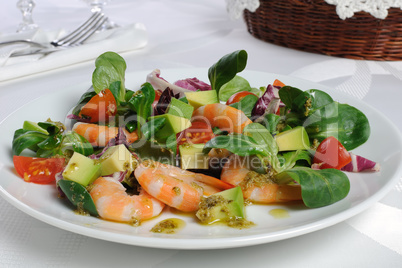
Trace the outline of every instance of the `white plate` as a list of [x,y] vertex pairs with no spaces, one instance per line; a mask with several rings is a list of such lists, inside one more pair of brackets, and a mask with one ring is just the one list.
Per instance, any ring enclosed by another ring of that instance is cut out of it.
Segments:
[[[22,211],[42,221],[60,228],[91,237],[121,243],[147,247],[178,249],[206,249],[238,247],[271,242],[289,238],[312,232],[336,224],[361,212],[379,200],[386,194],[402,175],[401,160],[402,141],[398,130],[389,120],[373,108],[358,100],[325,87],[311,82],[284,76],[260,72],[245,71],[241,74],[255,87],[266,86],[277,78],[288,84],[304,90],[315,88],[327,91],[335,100],[355,106],[364,112],[370,121],[372,133],[368,142],[353,152],[381,163],[381,171],[376,173],[347,173],[351,183],[351,191],[345,199],[332,205],[316,209],[309,209],[300,204],[286,205],[253,205],[246,208],[248,219],[256,223],[256,227],[241,230],[220,226],[204,226],[197,223],[195,218],[181,214],[177,214],[167,211],[157,218],[142,223],[141,227],[135,227],[125,224],[106,221],[93,217],[76,215],[66,201],[57,198],[57,193],[53,186],[27,183],[17,176],[13,168],[11,146],[14,131],[22,126],[23,120],[42,121],[49,119],[62,121],[67,113],[75,104],[81,95],[90,85],[89,81],[37,99],[17,110],[0,124],[0,132],[2,136],[0,143],[0,190],[1,196]],[[153,233],[149,231],[157,222],[170,217],[183,218],[187,225],[178,233],[173,235]],[[208,81],[206,69],[162,69],[162,76],[169,81],[190,77],[197,77],[204,81]],[[137,72],[126,74],[126,86],[131,89],[138,89],[149,72]],[[274,218],[268,213],[275,208],[287,209],[290,218]]]

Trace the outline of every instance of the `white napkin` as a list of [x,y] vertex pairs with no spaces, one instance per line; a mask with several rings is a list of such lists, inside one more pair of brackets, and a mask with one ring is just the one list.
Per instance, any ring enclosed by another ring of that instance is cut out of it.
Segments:
[[[113,51],[118,53],[142,48],[147,44],[148,38],[146,30],[144,25],[140,23],[136,23],[127,26],[111,29],[97,33],[92,36],[83,45],[55,52],[44,56],[40,54],[26,56],[10,57],[11,54],[17,51],[21,51],[28,48],[27,44],[9,45],[0,47],[0,81],[3,81],[16,78],[47,71],[66,66],[95,59],[101,54],[107,51]],[[48,32],[41,30],[37,30],[29,35],[25,34],[0,37],[0,42],[19,39],[30,39],[39,42],[49,42],[62,36],[67,33],[64,31],[52,32]]]

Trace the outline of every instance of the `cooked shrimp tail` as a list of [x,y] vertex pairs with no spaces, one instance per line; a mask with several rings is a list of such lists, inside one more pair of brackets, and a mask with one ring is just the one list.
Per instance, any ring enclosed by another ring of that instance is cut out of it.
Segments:
[[218,103],[210,104],[200,107],[194,111],[192,119],[195,120],[205,120],[209,122],[212,127],[217,127],[224,131],[228,131],[230,133],[242,133],[244,127],[252,122],[244,113],[244,112],[233,107],[224,104]]
[[267,174],[260,174],[254,171],[251,171],[247,166],[247,159],[234,154],[229,157],[229,161],[223,167],[221,175],[221,180],[237,186],[241,186],[244,198],[250,201],[260,203],[271,203],[293,201],[298,200],[302,200],[300,185],[282,184],[278,184]]
[[105,177],[100,177],[94,181],[89,191],[100,217],[107,220],[130,223],[137,226],[142,221],[155,217],[161,213],[165,205],[142,190],[140,191],[139,195],[130,195],[126,192],[126,188],[119,182],[113,178]]
[[[94,124],[78,122],[73,125],[72,131],[76,132],[88,140],[93,146],[98,147],[102,147],[106,146],[111,139],[116,137],[118,133],[119,129],[118,127],[111,127]],[[136,132],[129,133],[126,129],[122,128],[125,135],[128,143],[132,143],[138,139],[138,136]]]
[[230,184],[222,181],[213,177],[188,171],[172,166],[157,162],[145,161],[139,165],[135,171],[135,175],[141,187],[151,195],[169,206],[185,212],[190,212],[198,209],[202,196],[219,192],[225,189],[229,189],[234,187]]

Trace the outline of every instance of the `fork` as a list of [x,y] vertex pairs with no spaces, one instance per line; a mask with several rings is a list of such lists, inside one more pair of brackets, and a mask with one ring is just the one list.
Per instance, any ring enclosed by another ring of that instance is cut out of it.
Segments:
[[75,30],[66,36],[58,40],[55,40],[49,43],[56,47],[63,46],[70,46],[79,45],[86,41],[89,37],[97,31],[108,19],[103,13],[98,12],[94,12],[90,18]]
[[57,51],[64,48],[72,47],[81,45],[101,27],[108,19],[105,15],[99,12],[94,12],[89,19],[78,27],[78,28],[62,38],[58,40],[51,41],[50,43],[41,43],[33,41],[28,39],[22,40],[16,40],[1,42],[0,45],[8,45],[22,43],[28,44],[32,47],[39,48],[35,51],[17,52],[11,55],[14,56],[18,56],[34,54],[46,54]]

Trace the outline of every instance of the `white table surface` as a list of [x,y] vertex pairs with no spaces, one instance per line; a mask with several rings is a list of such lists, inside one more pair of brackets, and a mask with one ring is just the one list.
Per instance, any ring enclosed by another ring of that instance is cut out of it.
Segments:
[[[402,267],[402,179],[380,202],[358,215],[328,228],[298,237],[272,243],[241,248],[214,250],[196,250],[192,251],[156,249],[132,246],[99,240],[62,230],[28,216],[4,200],[0,198],[0,267],[96,267],[119,266],[142,267],[378,267]],[[149,34],[149,43],[145,49],[122,54],[128,65],[128,71],[160,69],[182,67],[208,67],[223,55],[238,49],[245,49],[249,55],[247,69],[293,76],[320,83],[352,95],[375,107],[389,118],[401,131],[402,62],[379,62],[350,60],[302,52],[269,44],[252,37],[248,32],[242,19],[234,21],[228,17],[224,0],[150,0],[146,1],[130,0],[115,0],[104,10],[116,23],[123,25],[135,22],[144,22]],[[17,79],[0,82],[0,122],[16,109],[35,98],[77,83],[90,81],[94,63],[90,61],[48,72]],[[88,8],[79,0],[61,1],[37,0],[33,18],[42,28],[55,30],[79,24],[88,14]],[[17,1],[1,0],[0,5],[0,33],[7,33],[14,30],[22,17],[15,6]]]

